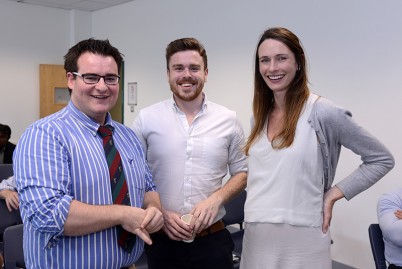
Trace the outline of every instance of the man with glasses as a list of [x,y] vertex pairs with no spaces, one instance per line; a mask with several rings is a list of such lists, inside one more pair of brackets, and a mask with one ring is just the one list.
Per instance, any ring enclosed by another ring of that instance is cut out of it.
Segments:
[[80,42],[71,48],[65,56],[65,68],[71,99],[67,107],[58,112],[36,122],[26,130],[17,146],[14,159],[17,187],[20,194],[20,206],[24,224],[24,255],[27,268],[35,269],[44,268],[103,268],[118,269],[132,265],[142,253],[144,242],[151,245],[150,233],[160,230],[163,225],[159,196],[157,192],[140,143],[132,130],[112,120],[109,110],[115,105],[119,91],[119,76],[122,59],[121,53],[106,40],[89,39]]
[[81,77],[86,84],[97,84],[102,77],[103,79],[105,84],[110,85],[117,85],[119,81],[120,77],[119,75],[111,74],[103,76],[95,74],[81,74],[77,72],[72,72],[72,74],[76,75]]

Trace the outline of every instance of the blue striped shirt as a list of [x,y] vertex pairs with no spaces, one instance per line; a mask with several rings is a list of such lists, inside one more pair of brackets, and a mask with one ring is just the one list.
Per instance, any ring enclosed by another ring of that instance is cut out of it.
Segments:
[[[112,269],[130,265],[134,263],[143,250],[144,243],[138,237],[132,253],[127,253],[117,244],[116,227],[83,236],[64,236],[63,232],[71,201],[75,200],[92,205],[102,205],[113,204],[110,185],[109,173],[101,138],[97,133],[98,124],[80,111],[70,102],[67,107],[56,113],[40,120],[29,127],[22,136],[17,146],[14,158],[15,175],[20,199],[20,206],[24,224],[24,253],[27,269],[52,268],[98,268]],[[139,140],[131,129],[112,120],[108,113],[107,124],[111,124],[115,128],[113,138],[116,146],[120,153],[127,181],[132,206],[142,207],[145,192],[155,190],[151,174],[145,160],[144,154]]]

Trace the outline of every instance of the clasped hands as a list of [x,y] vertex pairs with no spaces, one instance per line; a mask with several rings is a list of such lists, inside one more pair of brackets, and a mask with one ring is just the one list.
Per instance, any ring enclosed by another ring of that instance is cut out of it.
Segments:
[[[150,234],[156,232],[162,228],[164,223],[163,216],[160,210],[155,207],[149,207],[145,209],[137,208],[134,209],[141,211],[132,218],[128,217],[124,224],[121,226],[126,230],[137,235],[139,237],[146,243],[150,245],[153,243],[151,239]],[[140,215],[140,218],[136,217]]]
[[218,199],[212,198],[214,197],[209,197],[196,205],[196,206],[188,213],[194,215],[189,226],[181,220],[181,216],[178,212],[169,211],[164,209],[162,210],[164,221],[163,231],[167,234],[170,239],[178,241],[184,240],[188,239],[192,237],[193,233],[197,234],[208,227],[212,225],[218,213],[220,206],[222,202]]

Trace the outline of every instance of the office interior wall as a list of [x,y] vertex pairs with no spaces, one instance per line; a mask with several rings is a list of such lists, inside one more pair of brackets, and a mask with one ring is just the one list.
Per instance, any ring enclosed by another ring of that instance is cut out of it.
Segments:
[[90,12],[79,10],[71,10],[70,12],[69,10],[70,20],[69,18],[70,26],[70,47],[82,40],[92,37],[92,13]]
[[[401,99],[402,45],[402,19],[399,15],[402,5],[398,0],[337,1],[297,0],[272,1],[260,0],[241,1],[237,0],[207,0],[201,1],[165,0],[139,0],[88,14],[82,12],[40,7],[4,0],[0,0],[0,76],[2,80],[0,88],[0,122],[10,125],[13,130],[12,141],[17,142],[21,134],[31,123],[39,118],[39,84],[38,67],[40,63],[62,64],[64,55],[72,44],[86,37],[107,38],[125,54],[125,82],[138,82],[138,104],[131,113],[130,106],[125,106],[125,124],[129,127],[141,108],[171,96],[166,78],[165,47],[171,40],[186,36],[193,36],[204,42],[209,58],[209,75],[205,90],[210,100],[227,106],[237,112],[247,134],[251,115],[253,63],[255,46],[262,31],[268,27],[277,26],[287,27],[297,34],[304,44],[309,65],[311,89],[352,111],[354,119],[385,143],[394,154],[397,162],[395,169],[372,188],[349,201],[342,200],[335,205],[331,234],[334,240],[332,251],[334,260],[359,268],[374,268],[369,245],[367,229],[369,224],[377,221],[375,208],[378,196],[385,191],[401,186],[402,172],[398,162],[402,157],[401,145],[402,129],[399,118],[402,113]],[[343,150],[336,177],[337,182],[353,170],[361,161],[348,150]]]
[[78,41],[91,36],[91,12],[74,11],[36,6],[7,0],[0,0],[0,104],[0,123],[9,125],[12,130],[11,142],[17,143],[21,135],[30,124],[39,119],[39,109],[40,105],[39,92],[39,64],[63,64],[63,57],[70,46]]
[[0,1],[0,76],[1,80],[0,85],[0,123],[7,124],[11,127],[12,131],[11,142],[17,142],[21,134],[31,123],[39,118],[39,64],[43,63],[52,64],[61,64],[63,61],[63,56],[69,46],[69,12],[65,10],[39,7],[28,5],[6,0]]

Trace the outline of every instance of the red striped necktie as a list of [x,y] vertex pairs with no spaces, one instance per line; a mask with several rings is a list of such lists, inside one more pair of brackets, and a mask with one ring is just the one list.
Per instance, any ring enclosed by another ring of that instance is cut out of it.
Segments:
[[[120,155],[117,149],[114,144],[112,134],[114,128],[109,125],[104,126],[99,126],[98,132],[103,139],[103,145],[107,162],[109,167],[109,171],[111,183],[111,188],[113,199],[114,204],[130,205],[130,199],[128,191],[127,182],[126,182],[122,163]],[[124,230],[121,226],[117,226],[118,245],[128,252],[131,252],[135,244],[136,239],[135,235]]]

